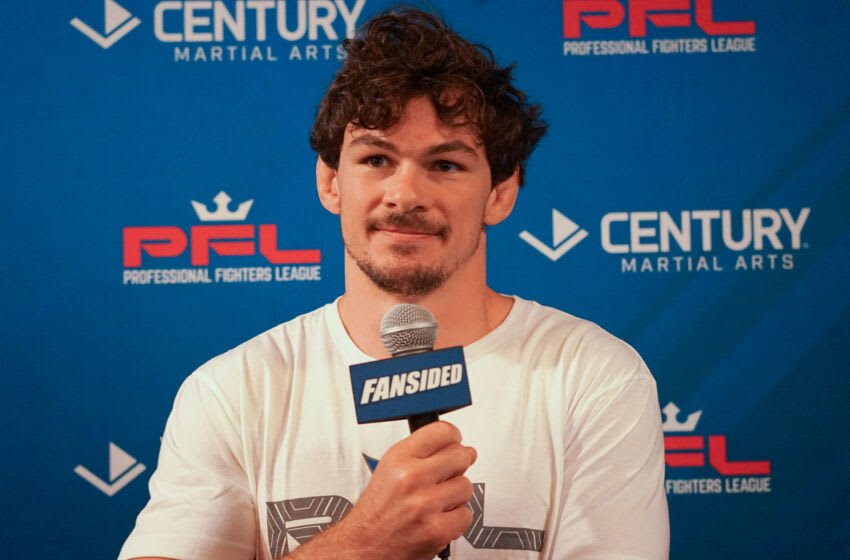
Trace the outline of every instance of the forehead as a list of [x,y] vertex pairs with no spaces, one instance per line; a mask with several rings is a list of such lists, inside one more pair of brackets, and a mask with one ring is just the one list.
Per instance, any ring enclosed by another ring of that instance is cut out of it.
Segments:
[[410,100],[402,112],[398,121],[387,129],[367,129],[350,124],[346,127],[342,148],[381,144],[382,140],[401,147],[414,148],[418,147],[427,148],[438,145],[449,144],[468,147],[475,155],[483,155],[484,148],[478,137],[477,130],[471,125],[449,125],[442,121],[430,100],[421,97]]

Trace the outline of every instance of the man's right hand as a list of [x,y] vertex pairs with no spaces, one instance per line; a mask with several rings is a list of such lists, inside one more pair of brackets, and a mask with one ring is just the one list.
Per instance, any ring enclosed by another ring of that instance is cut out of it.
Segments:
[[401,560],[430,560],[451,541],[461,536],[472,522],[471,510],[465,507],[472,495],[472,483],[463,475],[478,457],[473,447],[462,446],[460,430],[447,422],[439,421],[421,428],[389,449],[381,459],[369,483],[351,512],[336,525],[295,551],[290,557],[294,560],[303,560],[331,558],[391,558]]

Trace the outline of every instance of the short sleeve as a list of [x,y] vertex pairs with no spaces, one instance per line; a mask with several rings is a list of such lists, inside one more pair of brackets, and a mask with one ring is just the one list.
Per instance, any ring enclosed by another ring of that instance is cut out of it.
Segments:
[[635,353],[627,379],[588,398],[577,412],[572,429],[573,434],[566,446],[564,461],[565,478],[558,532],[552,558],[623,560],[630,559],[654,560],[669,558],[669,521],[664,483],[663,437],[656,385],[642,361]]
[[119,556],[119,560],[145,556],[159,556],[173,558],[254,559],[258,531],[255,505],[245,472],[239,459],[242,455],[238,411],[211,376],[205,376],[200,369],[185,381],[178,393],[163,436],[157,468],[150,480],[150,500],[138,517],[136,523]]

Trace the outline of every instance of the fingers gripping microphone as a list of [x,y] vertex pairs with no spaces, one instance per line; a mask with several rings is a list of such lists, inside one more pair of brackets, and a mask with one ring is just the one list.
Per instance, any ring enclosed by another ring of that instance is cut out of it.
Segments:
[[[435,343],[437,331],[437,322],[433,315],[425,308],[412,304],[398,304],[390,309],[384,316],[381,322],[380,333],[385,348],[394,358],[423,353],[432,351]],[[409,416],[408,421],[412,433],[423,426],[438,420],[439,416],[438,412],[433,411]]]

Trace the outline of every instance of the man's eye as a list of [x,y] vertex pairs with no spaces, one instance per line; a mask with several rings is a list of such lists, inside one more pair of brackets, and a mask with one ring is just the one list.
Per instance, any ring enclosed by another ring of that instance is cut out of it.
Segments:
[[438,171],[443,172],[447,172],[460,171],[464,170],[462,166],[454,162],[446,160],[441,160],[436,162],[435,167]]
[[365,158],[365,162],[368,166],[377,168],[386,166],[388,164],[388,160],[385,156],[377,155],[372,155]]

